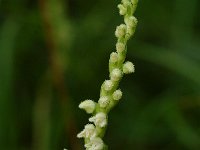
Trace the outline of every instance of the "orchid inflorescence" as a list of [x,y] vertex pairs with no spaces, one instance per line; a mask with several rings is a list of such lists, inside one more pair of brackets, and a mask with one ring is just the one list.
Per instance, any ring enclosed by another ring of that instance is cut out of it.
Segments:
[[84,130],[80,132],[77,136],[79,138],[85,138],[85,146],[86,150],[106,150],[107,148],[102,139],[105,133],[106,128],[108,123],[108,114],[111,109],[117,104],[122,97],[122,93],[120,89],[118,89],[119,84],[124,74],[129,74],[134,72],[135,70],[133,63],[128,61],[124,62],[126,57],[127,49],[127,42],[134,33],[137,25],[137,19],[133,15],[135,11],[137,6],[138,0],[122,0],[118,6],[120,15],[124,16],[124,22],[126,23],[120,25],[116,27],[115,35],[117,38],[116,48],[116,52],[112,52],[110,56],[109,65],[109,72],[110,80],[105,80],[101,87],[100,97],[97,103],[92,100],[86,100],[80,103],[79,108],[84,109],[88,114],[92,114],[93,116],[89,118],[90,124],[85,125]]

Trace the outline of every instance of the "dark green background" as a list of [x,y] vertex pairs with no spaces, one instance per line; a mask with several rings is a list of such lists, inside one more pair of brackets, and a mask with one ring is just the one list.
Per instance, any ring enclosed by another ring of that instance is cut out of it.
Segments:
[[[71,150],[83,150],[83,140],[76,139],[76,134],[83,129],[89,117],[86,113],[78,108],[78,104],[85,99],[91,99],[98,100],[100,87],[103,81],[108,78],[108,64],[109,54],[115,50],[116,39],[114,35],[115,27],[123,21],[116,6],[121,1],[111,0],[0,0],[0,150],[61,150],[65,147]],[[123,78],[120,87],[123,92],[123,98],[119,104],[109,115],[109,126],[104,140],[111,150],[200,150],[200,8],[200,0],[140,0],[135,16],[139,19],[139,23],[135,35],[128,43],[128,49],[127,60],[133,61],[136,67],[136,72]]]

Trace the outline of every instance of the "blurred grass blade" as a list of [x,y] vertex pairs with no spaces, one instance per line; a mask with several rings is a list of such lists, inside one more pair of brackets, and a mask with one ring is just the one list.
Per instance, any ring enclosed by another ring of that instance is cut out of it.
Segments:
[[16,117],[12,116],[15,114],[14,109],[13,103],[14,105],[13,98],[14,100],[12,88],[13,86],[13,77],[14,75],[13,68],[14,52],[15,40],[18,30],[18,24],[17,24],[12,20],[7,20],[3,25],[0,31],[0,83],[0,142],[1,148],[6,149],[8,148],[5,146],[10,146],[15,147],[14,144],[16,141],[16,135],[17,130],[15,125],[16,121],[15,122]]
[[199,150],[200,144],[200,137],[197,133],[191,126],[191,125],[187,123],[187,122],[183,117],[180,110],[177,107],[177,106],[172,103],[172,106],[170,110],[166,113],[166,117],[165,117],[168,123],[176,136],[177,140],[189,150]]
[[164,67],[175,72],[180,74],[181,75],[186,77],[192,81],[200,85],[200,71],[199,64],[193,60],[180,54],[175,51],[159,47],[157,47],[149,45],[145,45],[144,43],[140,43],[140,48],[143,50],[139,51],[130,52],[131,54],[144,60],[147,61],[151,62]]

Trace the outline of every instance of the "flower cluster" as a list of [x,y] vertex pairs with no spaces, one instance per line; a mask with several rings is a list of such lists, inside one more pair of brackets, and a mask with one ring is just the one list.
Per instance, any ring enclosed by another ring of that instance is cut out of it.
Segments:
[[91,100],[86,100],[80,103],[79,108],[84,109],[87,113],[93,115],[89,119],[90,124],[85,125],[84,130],[80,132],[77,136],[79,138],[85,138],[85,146],[86,150],[104,150],[108,148],[104,143],[102,139],[104,135],[108,121],[108,114],[111,109],[117,104],[122,97],[122,93],[120,89],[117,89],[120,81],[124,74],[129,74],[135,72],[134,64],[128,61],[124,62],[126,57],[127,47],[127,42],[134,33],[137,25],[137,19],[133,15],[136,9],[138,0],[122,0],[118,6],[120,15],[124,16],[124,23],[116,27],[115,35],[117,38],[116,48],[116,52],[112,52],[110,56],[109,65],[109,73],[110,79],[104,81],[101,87],[100,96],[98,103]]

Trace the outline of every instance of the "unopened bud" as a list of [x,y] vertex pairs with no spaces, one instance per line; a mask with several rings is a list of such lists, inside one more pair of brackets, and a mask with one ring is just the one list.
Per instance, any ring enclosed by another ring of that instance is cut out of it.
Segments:
[[123,37],[126,33],[126,25],[124,24],[119,25],[121,26],[117,26],[115,33],[115,35],[118,39],[119,38]]
[[116,100],[120,100],[122,96],[122,94],[121,90],[116,90],[113,94],[113,99]]
[[122,76],[122,71],[120,69],[116,68],[117,69],[113,69],[110,76],[111,78],[111,80],[116,81],[118,81]]
[[90,114],[91,112],[92,114],[95,109],[95,102],[94,102],[91,100],[86,100],[84,101],[79,104],[79,108],[82,109],[83,109],[88,113]]
[[125,49],[125,44],[124,44],[120,42],[119,41],[116,45],[116,49],[118,53],[122,53]]
[[98,102],[100,106],[100,107],[105,108],[107,105],[108,107],[109,102],[109,98],[107,96],[104,96],[100,97],[100,98]]
[[128,61],[129,62],[125,62],[125,64],[123,66],[123,71],[125,74],[129,74],[134,72],[135,70],[134,64],[133,63]]

